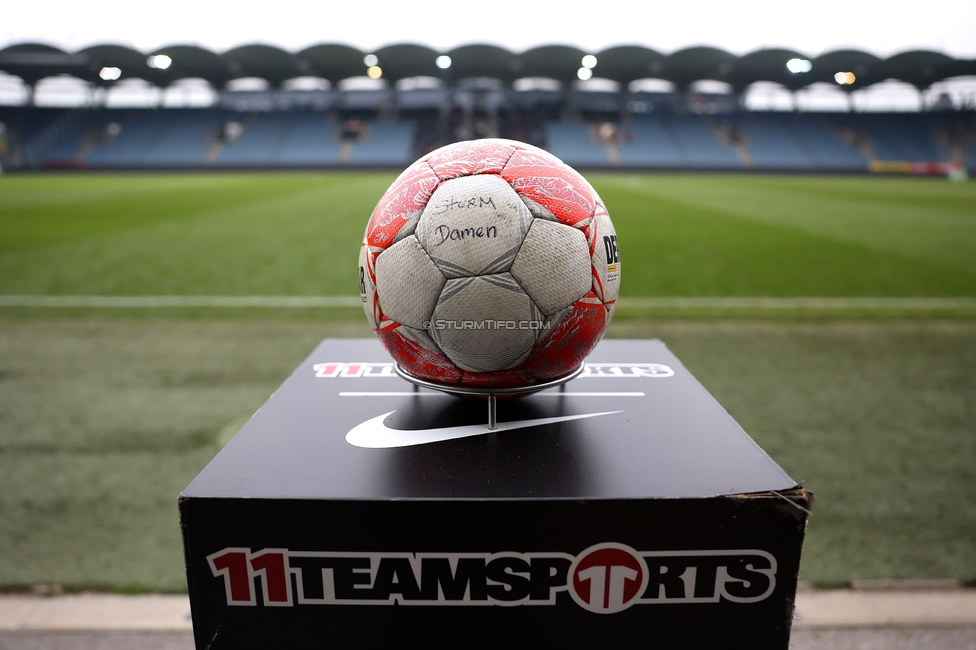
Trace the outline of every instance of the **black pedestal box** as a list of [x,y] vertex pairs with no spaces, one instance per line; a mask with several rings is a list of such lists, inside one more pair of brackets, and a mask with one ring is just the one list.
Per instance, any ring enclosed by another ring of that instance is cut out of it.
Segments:
[[325,340],[185,490],[179,501],[196,648],[463,647],[787,648],[805,523],[812,500],[739,426],[660,341],[603,341],[587,360],[585,374],[563,386],[525,398],[499,402],[497,432],[487,432],[487,403],[418,389],[396,376],[389,357],[376,340]]

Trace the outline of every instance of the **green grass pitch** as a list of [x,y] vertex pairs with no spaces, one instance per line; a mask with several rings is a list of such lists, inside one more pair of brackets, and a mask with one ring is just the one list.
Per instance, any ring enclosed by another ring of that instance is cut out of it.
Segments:
[[[175,496],[324,336],[372,336],[359,310],[73,310],[0,308],[0,589],[39,583],[121,590],[185,590]],[[926,312],[910,321],[846,312],[844,321],[758,320],[654,320],[637,311],[619,313],[610,336],[661,337],[771,455],[818,496],[804,551],[802,578],[825,585],[859,578],[976,577],[976,321],[967,313],[948,321]],[[0,295],[356,295],[358,247],[368,214],[395,174],[350,172],[311,174],[158,174],[18,175],[0,177]],[[588,174],[609,207],[622,246],[623,296],[976,297],[976,183],[950,184],[941,179],[781,176]]]
[[[357,255],[367,216],[395,175],[388,173],[337,173],[329,174],[266,174],[17,176],[0,178],[0,294],[171,295],[354,295],[358,292]],[[976,184],[914,179],[802,177],[595,174],[590,177],[606,203],[618,231],[624,273],[623,296],[976,296]]]

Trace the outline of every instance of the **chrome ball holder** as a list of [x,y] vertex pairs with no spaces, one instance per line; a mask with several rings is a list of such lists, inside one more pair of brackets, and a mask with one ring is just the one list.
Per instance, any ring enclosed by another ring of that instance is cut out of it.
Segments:
[[565,384],[580,375],[586,366],[582,363],[566,376],[546,382],[523,387],[493,388],[495,389],[475,388],[435,382],[415,376],[402,368],[399,364],[395,362],[394,369],[397,375],[417,387],[422,387],[458,396],[471,397],[487,397],[488,403],[488,430],[495,430],[497,426],[497,395],[526,395],[559,386],[563,390]]

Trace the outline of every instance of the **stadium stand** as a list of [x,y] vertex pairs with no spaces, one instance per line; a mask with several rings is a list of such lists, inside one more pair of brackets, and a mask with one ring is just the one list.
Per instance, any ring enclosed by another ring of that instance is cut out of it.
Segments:
[[867,160],[859,150],[851,146],[845,146],[841,140],[833,134],[831,129],[826,122],[825,116],[804,114],[795,116],[789,126],[792,134],[799,144],[809,155],[815,163],[815,168],[840,171],[863,171],[867,164]]
[[[102,112],[88,111],[69,111],[64,113],[48,127],[39,139],[31,141],[40,144],[46,135],[49,149],[45,153],[44,158],[48,166],[57,166],[72,167],[86,152],[86,145],[91,147],[91,135],[101,124],[103,117]],[[37,151],[43,150],[38,146]]]
[[177,115],[167,111],[159,119],[163,125],[151,142],[148,148],[142,155],[141,164],[151,167],[186,167],[200,165],[213,144],[207,138],[223,123],[222,116],[218,113],[199,111],[191,111],[184,115]]
[[929,125],[940,153],[939,160],[950,160],[962,162],[967,169],[976,171],[976,117],[971,113],[943,113],[936,116]]
[[637,167],[653,167],[678,168],[684,164],[684,159],[678,143],[670,129],[668,121],[659,116],[638,116],[624,128],[623,142],[618,145],[622,165]]
[[733,123],[740,129],[751,165],[764,168],[793,168],[810,169],[819,165],[812,154],[793,133],[793,120],[789,114],[784,120],[782,114],[753,114],[746,113],[734,115]]
[[610,162],[606,146],[593,137],[592,129],[585,124],[549,122],[545,127],[546,143],[549,150],[568,164],[579,166],[607,166]]
[[9,150],[11,151],[30,142],[36,142],[39,136],[54,122],[67,111],[60,109],[39,109],[31,107],[11,106],[9,107],[0,107],[0,114],[5,125],[5,141]]
[[696,168],[739,168],[742,163],[731,143],[721,135],[720,130],[709,125],[700,115],[676,115],[671,122],[670,129],[679,149],[682,153],[682,160],[685,166]]
[[870,150],[875,158],[887,160],[936,160],[938,155],[935,146],[935,142],[931,141],[925,120],[920,120],[917,115],[905,114],[887,114],[873,115],[844,114],[830,117],[831,122],[842,128],[851,129],[866,136],[869,141]]
[[[797,112],[749,111],[742,100],[751,84],[773,82],[789,93],[817,83],[836,83],[847,93],[895,78],[923,92],[942,80],[976,78],[976,63],[933,52],[904,52],[882,60],[866,52],[840,50],[809,59],[792,50],[766,49],[740,56],[709,47],[688,48],[667,55],[639,46],[613,47],[591,55],[570,46],[543,46],[517,54],[495,46],[467,45],[443,53],[417,45],[395,45],[367,53],[345,46],[322,44],[294,53],[263,45],[242,46],[221,54],[193,46],[173,46],[146,53],[119,46],[93,46],[71,54],[47,45],[28,43],[0,49],[0,71],[21,78],[31,98],[39,81],[58,75],[72,75],[93,89],[85,107],[49,108],[29,105],[0,106],[0,165],[5,169],[82,168],[98,169],[323,167],[352,166],[402,167],[418,156],[450,142],[479,137],[506,137],[545,147],[569,163],[580,167],[617,168],[858,172],[963,165],[976,171],[976,95],[955,103],[945,94],[918,113]],[[162,89],[189,77],[210,84],[216,101],[204,108],[105,108],[104,98],[117,79],[140,78]],[[235,90],[232,81],[245,77],[266,79],[268,90]],[[322,82],[307,92],[288,88],[288,79],[317,76]],[[695,83],[704,80],[730,90],[706,91]],[[381,79],[365,79],[368,65],[379,65],[372,73]],[[122,71],[103,79],[105,68]],[[581,82],[592,75],[595,86]]]
[[[137,166],[143,163],[143,155],[158,138],[166,124],[161,120],[155,119],[153,115],[147,113],[142,115],[134,114],[127,114],[118,121],[118,130],[114,137],[110,136],[104,142],[94,148],[83,160],[85,164],[95,167],[117,167],[121,168]],[[105,126],[106,130],[113,122],[109,122]]]
[[340,147],[339,139],[335,137],[338,126],[334,120],[329,120],[325,114],[313,112],[300,112],[291,115],[290,126],[283,136],[275,160],[277,164],[288,166],[324,166],[338,162]]
[[[446,120],[427,113],[403,114],[396,120],[364,119],[361,135],[348,142],[342,139],[342,119],[328,112],[307,110],[280,112],[244,113],[215,109],[150,110],[33,109],[22,107],[0,107],[0,119],[6,130],[5,169],[59,169],[190,168],[197,167],[236,168],[368,166],[399,167],[444,144],[466,138],[500,135],[542,146],[573,166],[596,168],[849,171],[866,172],[871,161],[962,162],[968,169],[976,169],[976,116],[969,114],[872,114],[743,112],[709,116],[666,112],[592,121],[549,119],[520,109],[515,126],[510,115],[499,114],[495,133],[468,133],[463,125],[445,127]],[[612,141],[601,140],[599,128],[612,123],[617,132]],[[232,139],[225,132],[229,124],[240,130]]]
[[233,141],[220,143],[218,152],[214,157],[212,163],[218,166],[269,166],[275,162],[283,141],[291,125],[289,115],[285,113],[264,113],[256,115],[248,115],[239,122],[228,119],[228,123],[239,124],[242,129],[240,136]]
[[351,164],[364,165],[397,165],[404,166],[412,162],[411,156],[414,134],[414,125],[409,122],[402,122],[394,123],[378,121],[371,124],[364,132],[360,139],[353,144],[346,160]]

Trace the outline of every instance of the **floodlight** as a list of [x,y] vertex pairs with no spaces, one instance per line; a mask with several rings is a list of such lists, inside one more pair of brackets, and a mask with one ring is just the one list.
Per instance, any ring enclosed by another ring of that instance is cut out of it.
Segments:
[[373,54],[366,54],[363,59],[364,64],[368,67],[374,67],[378,65],[378,58]]
[[172,58],[164,54],[158,54],[149,57],[147,60],[147,65],[151,68],[164,70],[169,68],[172,63]]
[[578,70],[577,75],[580,80],[589,80],[594,75],[591,69],[586,67],[582,67]]
[[836,83],[840,85],[850,85],[854,83],[857,77],[851,72],[841,72],[837,72],[834,76]]
[[381,78],[382,74],[382,69],[378,66],[374,65],[367,68],[367,76],[372,79],[377,79]]
[[581,65],[585,68],[591,69],[596,66],[597,62],[597,58],[593,55],[585,55],[582,59]]
[[446,69],[450,67],[452,63],[452,59],[446,55],[441,55],[436,58],[435,63],[438,68],[442,69]]
[[99,73],[100,78],[107,81],[113,81],[119,79],[121,75],[121,69],[117,67],[102,67]]
[[793,74],[809,72],[812,68],[812,64],[809,60],[796,58],[794,58],[789,60],[786,64],[787,69]]

